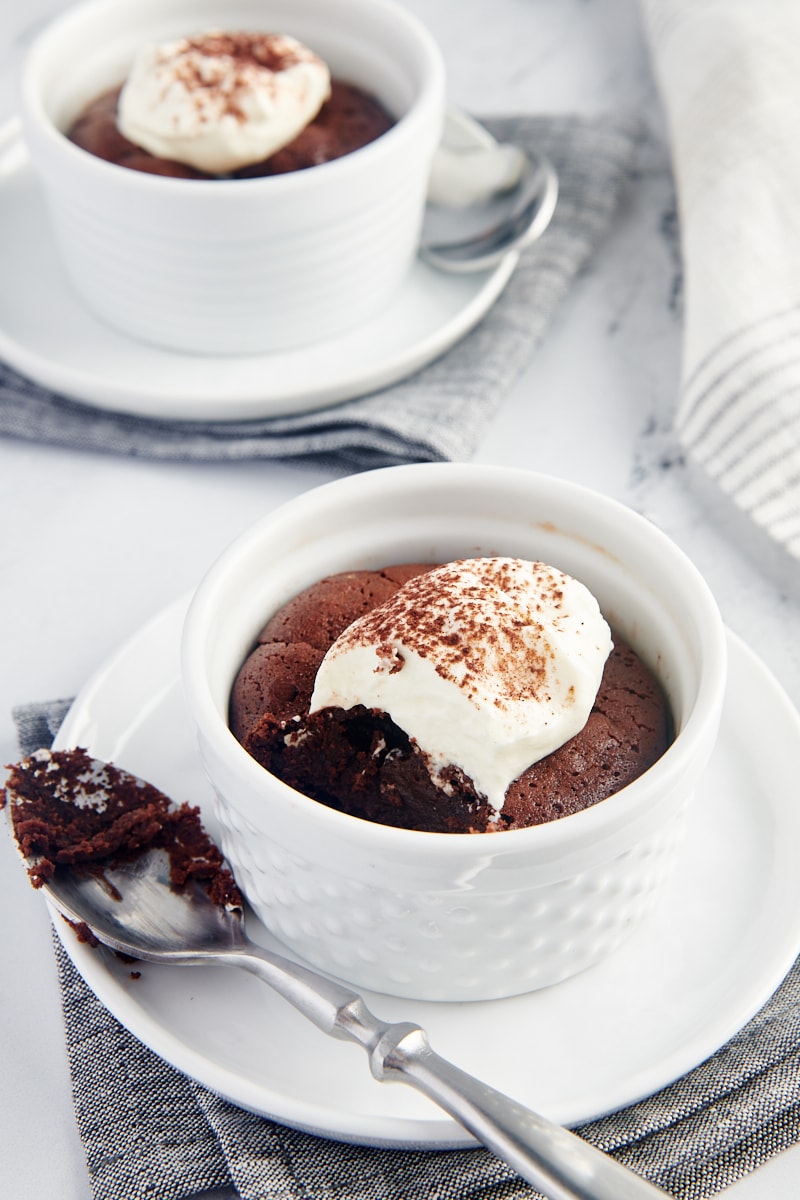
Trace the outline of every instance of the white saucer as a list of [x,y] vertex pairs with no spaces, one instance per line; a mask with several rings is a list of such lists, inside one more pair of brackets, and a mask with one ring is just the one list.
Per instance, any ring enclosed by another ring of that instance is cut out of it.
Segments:
[[[612,958],[572,980],[527,996],[487,1003],[435,1004],[367,995],[370,1008],[391,1020],[416,1020],[429,1030],[434,1048],[472,1073],[563,1124],[577,1124],[641,1099],[695,1066],[730,1038],[773,993],[800,951],[800,874],[795,863],[800,837],[800,811],[791,788],[800,747],[800,718],[770,674],[743,644],[731,635],[729,688],[718,747],[700,788],[678,870],[653,917]],[[253,977],[233,969],[144,966],[139,980],[113,956],[82,946],[62,921],[55,919],[66,950],[91,988],[125,1027],[175,1067],[241,1106],[295,1127],[356,1143],[438,1148],[473,1144],[462,1129],[411,1089],[375,1083],[361,1049],[326,1038]],[[91,680],[74,704],[56,742],[61,748],[78,744],[149,779],[177,800],[199,803],[212,836],[216,832],[207,808],[210,792],[200,767],[179,684],[178,653],[185,602],[169,607],[132,638]],[[270,945],[267,932],[252,918],[248,925],[258,940]]]
[[[519,254],[508,254],[494,270],[473,275],[447,275],[417,260],[396,301],[357,331],[319,345],[284,354],[231,357],[193,355],[163,350],[124,337],[84,310],[61,270],[44,201],[15,120],[0,128],[0,260],[4,282],[0,294],[0,358],[37,383],[92,406],[140,416],[192,420],[243,420],[296,413],[326,406],[388,386],[432,361],[465,335],[491,307],[513,273]],[[450,118],[467,144],[485,144],[490,135],[467,115],[451,111]]]

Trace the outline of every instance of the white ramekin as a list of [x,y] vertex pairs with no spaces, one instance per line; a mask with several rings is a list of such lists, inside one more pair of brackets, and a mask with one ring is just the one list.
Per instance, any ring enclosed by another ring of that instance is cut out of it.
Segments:
[[[129,336],[182,351],[216,354],[271,352],[323,341],[355,327],[387,304],[399,289],[416,253],[431,160],[441,135],[444,106],[444,69],[437,46],[421,24],[395,0],[90,0],[57,18],[35,41],[23,66],[21,108],[28,151],[43,185],[63,264],[79,296],[95,315]],[[361,86],[384,102],[398,123],[375,142],[336,161],[302,171],[263,179],[198,181],[148,175],[105,162],[71,144],[63,133],[89,101],[106,89],[121,83],[138,46],[213,27],[291,32],[326,58],[335,76]]]
[[[625,506],[575,485],[524,471],[472,465],[436,464],[392,468],[361,474],[313,490],[265,517],[224,552],[200,584],[190,605],[182,645],[182,675],[202,757],[214,789],[225,854],[255,911],[277,937],[312,964],[363,987],[420,999],[479,1000],[526,992],[570,976],[607,955],[651,911],[679,846],[687,807],[715,742],[725,688],[727,643],[717,607],[699,571],[663,533]],[[595,593],[607,618],[655,670],[668,694],[678,733],[661,759],[635,782],[594,807],[543,826],[492,834],[434,834],[383,827],[334,811],[298,793],[262,769],[235,740],[227,725],[229,695],[235,674],[268,616],[299,590],[330,572],[399,563],[498,554],[545,560],[580,579]]]

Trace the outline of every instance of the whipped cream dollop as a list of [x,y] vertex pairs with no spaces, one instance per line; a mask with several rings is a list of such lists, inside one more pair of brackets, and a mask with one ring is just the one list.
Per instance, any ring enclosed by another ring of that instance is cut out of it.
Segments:
[[198,35],[142,48],[136,57],[118,100],[118,128],[130,141],[157,156],[181,162],[210,174],[223,174],[265,159],[293,140],[313,119],[330,94],[330,73],[324,61],[296,39],[280,33],[229,33],[213,30]]
[[530,765],[549,754],[581,730],[590,714],[612,644],[610,630],[593,595],[582,583],[546,564],[505,557],[461,559],[412,578],[387,601],[350,625],[330,647],[318,670],[309,710],[360,705],[387,713],[427,756],[434,781],[447,766],[459,767],[498,813],[509,785]]

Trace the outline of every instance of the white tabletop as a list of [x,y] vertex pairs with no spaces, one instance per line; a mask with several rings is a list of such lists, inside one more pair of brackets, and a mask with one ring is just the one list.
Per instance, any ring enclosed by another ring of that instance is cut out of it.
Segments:
[[[476,460],[534,468],[585,483],[632,505],[664,528],[691,556],[713,587],[726,621],[765,661],[796,703],[800,703],[800,639],[787,637],[798,625],[798,607],[714,521],[688,485],[670,434],[680,356],[680,269],[674,203],[661,116],[634,0],[405,0],[426,20],[446,54],[450,100],[476,113],[627,110],[644,115],[649,130],[636,174],[608,238],[559,311],[547,337],[477,449]],[[5,763],[18,757],[10,709],[17,703],[72,695],[117,645],[163,605],[192,588],[215,555],[252,520],[331,473],[281,464],[179,465],[80,453],[0,439],[0,548],[3,630],[0,681],[0,752]],[[0,899],[8,916],[2,931],[0,1083],[0,1193],[18,1200],[89,1200],[89,1184],[73,1120],[48,917],[14,860],[8,838],[0,837]],[[59,0],[33,0],[12,14],[6,6],[0,44],[0,119],[16,109],[12,70],[33,29],[60,7]],[[739,1200],[763,1200],[800,1193],[800,1148],[788,1151],[731,1189]]]

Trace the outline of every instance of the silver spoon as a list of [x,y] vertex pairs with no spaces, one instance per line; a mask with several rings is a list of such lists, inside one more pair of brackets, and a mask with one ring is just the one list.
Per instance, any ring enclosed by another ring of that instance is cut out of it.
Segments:
[[[164,850],[151,850],[129,863],[94,877],[61,866],[41,889],[68,921],[85,924],[103,944],[134,959],[180,965],[226,964],[241,967],[262,979],[326,1034],[360,1044],[367,1052],[372,1075],[379,1081],[398,1081],[411,1085],[436,1102],[475,1137],[551,1200],[654,1200],[667,1194],[565,1129],[550,1122],[456,1067],[433,1051],[423,1028],[411,1023],[387,1023],[374,1016],[356,991],[255,944],[246,936],[242,909],[214,905],[198,883],[178,893],[170,887],[168,857]],[[96,762],[98,774],[106,765]]]
[[520,250],[538,240],[550,224],[558,198],[558,179],[552,164],[543,156],[529,154],[519,146],[507,144],[451,145],[445,139],[434,157],[420,242],[420,256],[436,267],[448,272],[467,273],[492,269],[509,253]]

